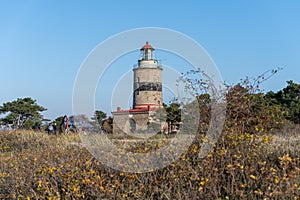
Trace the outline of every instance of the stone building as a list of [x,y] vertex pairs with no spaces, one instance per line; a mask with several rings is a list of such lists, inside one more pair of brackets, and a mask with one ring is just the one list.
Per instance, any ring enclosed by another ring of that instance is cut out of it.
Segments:
[[132,109],[122,110],[119,106],[116,111],[112,112],[114,119],[113,125],[113,129],[114,133],[142,133],[146,132],[148,128],[149,120],[151,120],[151,116],[161,107],[163,103],[162,98],[162,68],[154,57],[154,48],[147,42],[140,50],[140,58],[137,64],[133,68],[134,77],[133,80],[133,102]]

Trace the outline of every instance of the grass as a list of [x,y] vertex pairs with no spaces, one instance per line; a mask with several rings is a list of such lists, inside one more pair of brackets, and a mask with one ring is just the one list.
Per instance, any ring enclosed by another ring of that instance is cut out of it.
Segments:
[[300,155],[300,125],[297,125],[289,124],[285,126],[280,130],[278,130],[272,134],[273,140],[271,146],[274,152],[281,155],[284,154],[288,154],[294,157],[299,157]]
[[[77,134],[50,136],[45,133],[29,131],[20,131],[0,132],[0,198],[21,199],[29,198],[36,199],[78,199],[82,198],[101,199],[299,199],[300,193],[300,160],[299,147],[300,141],[299,126],[289,126],[271,135],[264,135],[238,134],[228,131],[222,135],[213,151],[203,159],[198,158],[198,152],[200,151],[199,142],[195,141],[188,150],[179,160],[164,168],[149,173],[128,173],[112,169],[107,167],[93,157],[85,148],[75,144],[80,143],[80,138]],[[163,135],[158,135],[151,139],[150,147],[156,142],[171,140]],[[144,145],[135,145],[133,151],[150,151]],[[110,139],[117,140],[124,140],[124,137],[109,135]]]

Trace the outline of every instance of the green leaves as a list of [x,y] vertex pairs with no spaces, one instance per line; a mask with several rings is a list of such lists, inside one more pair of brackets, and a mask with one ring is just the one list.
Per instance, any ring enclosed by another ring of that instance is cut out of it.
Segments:
[[280,106],[282,110],[283,110],[285,114],[285,118],[295,123],[299,124],[300,122],[300,84],[296,84],[291,80],[287,82],[288,86],[281,90],[276,93],[272,92],[268,92],[266,95],[266,98],[270,104]]
[[35,121],[40,120],[42,120],[42,116],[39,112],[45,111],[47,109],[35,103],[37,102],[29,97],[25,98],[19,98],[16,100],[9,102],[5,103],[1,106],[0,107],[0,114],[2,114],[6,115],[4,118],[0,119],[0,120],[1,125],[11,125],[13,129],[14,128],[20,129],[27,128],[29,127],[24,127],[25,123],[29,126],[33,123],[29,123],[29,120]]
[[107,114],[105,112],[98,110],[96,110],[94,114],[91,118],[94,122],[93,122],[99,130],[97,131],[103,131],[108,133],[112,133],[112,126],[113,122],[111,117],[107,118]]
[[102,125],[102,121],[107,117],[106,113],[105,113],[102,111],[96,110],[93,117],[91,119],[95,121],[100,125]]

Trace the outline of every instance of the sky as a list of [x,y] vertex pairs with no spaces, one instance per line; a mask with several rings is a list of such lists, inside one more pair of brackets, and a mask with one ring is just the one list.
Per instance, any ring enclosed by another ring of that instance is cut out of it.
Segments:
[[[193,1],[133,1],[57,1],[28,1],[1,0],[0,5],[0,83],[1,90],[0,104],[24,97],[31,97],[48,110],[43,113],[46,118],[54,119],[60,115],[72,115],[72,98],[75,80],[82,64],[96,46],[115,35],[128,30],[146,27],[157,27],[175,30],[188,36],[201,45],[213,59],[225,83],[233,84],[246,77],[255,77],[268,70],[279,67],[284,69],[260,86],[265,91],[277,91],[285,87],[288,79],[300,84],[300,11],[300,1],[295,0],[281,1],[272,0],[232,1],[201,1],[197,0]],[[114,61],[112,70],[107,72],[107,77],[111,76],[116,72],[124,72],[120,76],[130,77],[132,67],[140,56],[138,51]],[[95,96],[96,108],[108,113],[113,109],[101,89],[111,90],[109,86],[113,83],[106,80],[103,84],[100,80]],[[156,56],[166,66],[176,65],[180,68],[184,63],[170,55],[157,51]]]

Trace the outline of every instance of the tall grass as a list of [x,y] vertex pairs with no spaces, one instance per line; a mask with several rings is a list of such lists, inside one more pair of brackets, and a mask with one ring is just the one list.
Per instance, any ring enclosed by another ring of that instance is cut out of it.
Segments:
[[197,143],[193,144],[187,153],[183,155],[178,161],[160,170],[141,174],[127,173],[108,168],[94,158],[82,147],[72,144],[80,141],[78,135],[68,135],[50,136],[45,133],[26,131],[0,132],[0,198],[28,198],[41,199],[45,198],[60,199],[82,198],[113,199],[249,199],[297,199],[300,194],[300,167],[299,146],[290,144],[299,144],[300,137],[293,128],[286,126],[286,131],[291,128],[292,132],[278,132],[275,136],[244,134],[237,134],[229,132],[223,135],[215,149],[205,159],[199,159],[196,153],[200,150]]

